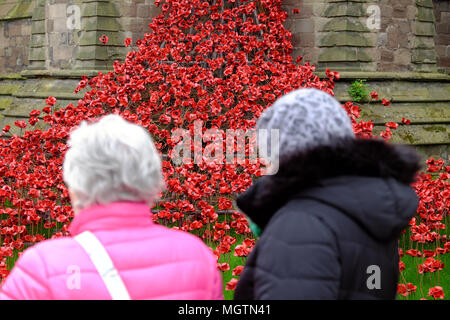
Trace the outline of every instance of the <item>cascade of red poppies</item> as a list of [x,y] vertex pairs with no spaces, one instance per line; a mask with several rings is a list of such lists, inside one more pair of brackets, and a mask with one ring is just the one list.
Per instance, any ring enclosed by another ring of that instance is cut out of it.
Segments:
[[[261,173],[262,164],[248,161],[231,163],[202,161],[203,152],[209,145],[204,141],[194,142],[192,149],[199,148],[196,161],[175,166],[170,157],[178,141],[171,136],[178,129],[185,129],[193,136],[196,121],[201,121],[203,133],[208,129],[251,129],[262,112],[281,95],[299,87],[313,87],[333,94],[334,80],[340,78],[338,73],[327,70],[325,80],[314,74],[315,67],[298,57],[294,62],[292,55],[291,33],[282,26],[288,14],[281,9],[281,0],[216,0],[210,1],[188,0],[156,1],[163,11],[149,25],[151,31],[134,43],[138,50],[129,52],[123,62],[114,61],[114,71],[91,78],[83,77],[74,92],[86,92],[75,107],[71,104],[61,109],[55,109],[56,100],[49,96],[43,109],[31,111],[29,120],[15,123],[24,133],[0,140],[0,211],[1,217],[0,276],[4,278],[11,267],[14,255],[33,243],[49,238],[67,235],[67,226],[73,216],[67,189],[62,180],[62,164],[67,147],[65,143],[71,129],[84,120],[91,120],[113,112],[149,130],[163,158],[163,167],[166,189],[154,210],[153,219],[160,223],[197,234],[213,247],[217,257],[232,254],[243,257],[249,254],[255,243],[245,218],[233,209],[232,200],[236,194],[246,190]],[[450,201],[448,191],[449,168],[442,163],[433,162],[443,173],[435,180],[423,174],[415,187],[422,200],[418,212],[421,223],[411,222],[412,242],[429,241],[446,241],[443,236],[432,235],[433,230],[443,230]],[[362,137],[372,137],[373,123],[358,120],[361,108],[350,102],[343,106],[351,118],[356,134]],[[399,124],[389,123],[381,135],[387,141]],[[246,238],[240,245],[230,233],[231,228],[235,234],[241,234]],[[39,121],[45,122],[49,129],[41,130],[32,127]],[[438,254],[448,253],[450,249],[447,241],[440,250]],[[218,267],[223,271],[229,270],[229,265],[222,263]],[[236,267],[232,274],[238,276],[242,271],[242,267]],[[236,283],[234,279],[227,287],[232,290]],[[227,214],[226,218],[218,221],[219,214]],[[125,46],[131,45],[131,39],[125,39]],[[107,43],[108,39],[102,36],[101,42]],[[389,106],[389,100],[382,103]]]

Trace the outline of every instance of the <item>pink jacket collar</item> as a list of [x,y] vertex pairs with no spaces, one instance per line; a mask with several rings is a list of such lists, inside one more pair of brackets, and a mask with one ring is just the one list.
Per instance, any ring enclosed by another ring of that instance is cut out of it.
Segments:
[[147,204],[134,202],[116,202],[105,205],[95,205],[80,211],[74,218],[69,226],[69,230],[72,236],[76,235],[87,230],[92,231],[117,229],[133,227],[135,228],[146,227],[153,225],[150,208]]

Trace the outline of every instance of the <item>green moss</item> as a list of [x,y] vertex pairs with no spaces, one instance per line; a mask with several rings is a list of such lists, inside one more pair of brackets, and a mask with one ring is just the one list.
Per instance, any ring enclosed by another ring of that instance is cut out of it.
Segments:
[[448,130],[444,127],[435,125],[434,126],[430,126],[422,128],[424,129],[424,130],[429,132],[434,131],[445,132]]
[[414,144],[415,142],[415,140],[413,136],[410,132],[407,132],[403,134],[399,134],[400,138],[404,141],[409,143],[410,144]]
[[11,98],[0,98],[0,110],[3,110],[9,107],[13,101],[13,99]]
[[32,17],[33,5],[32,7],[33,1],[31,0],[20,0],[16,5],[6,16],[7,17],[0,18],[0,20],[8,20],[17,19],[30,18]]
[[361,32],[328,32],[319,42],[319,46],[322,47],[346,46],[357,47],[368,47],[372,46],[371,42],[369,38],[364,36]]
[[11,95],[15,92],[21,87],[20,85],[8,84],[4,84],[0,83],[0,95]]
[[7,73],[5,74],[0,74],[0,81],[1,79],[14,80],[22,80],[26,79],[26,78],[17,73]]
[[367,120],[365,119],[372,120],[382,120],[383,118],[384,117],[374,112],[373,110],[364,109],[361,111],[361,115],[362,119]]
[[[390,81],[397,80],[404,81],[402,80],[411,81],[439,81],[450,82],[450,75],[443,73],[438,73],[402,72],[373,72],[367,71],[363,72],[359,71],[343,71],[339,72],[341,77],[339,81],[347,80],[351,80],[362,79],[374,81],[388,80]],[[325,76],[325,72],[316,72],[321,78]]]
[[319,57],[319,62],[354,62],[359,61],[357,53],[356,48],[342,47],[330,47],[332,48],[328,48],[321,53]]

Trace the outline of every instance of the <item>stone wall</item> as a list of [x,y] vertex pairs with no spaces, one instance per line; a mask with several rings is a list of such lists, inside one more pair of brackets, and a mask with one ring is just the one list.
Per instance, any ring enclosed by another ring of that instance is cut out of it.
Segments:
[[[320,69],[327,68],[350,71],[388,71],[392,72],[425,71],[435,72],[438,68],[450,71],[450,1],[435,0],[283,0],[283,6],[290,15],[285,25],[293,34],[294,56],[302,55],[304,60],[317,64]],[[161,10],[150,0],[0,0],[0,73],[21,71],[25,69],[34,70],[101,70],[110,68],[114,59],[122,59],[128,50],[122,45],[125,38],[140,39],[149,29],[148,24]],[[367,22],[374,16],[370,6],[378,7],[380,15],[380,28],[371,28]],[[76,14],[70,6],[77,6],[80,24],[73,29],[68,22]],[[104,45],[98,40],[103,33],[109,37],[108,45]],[[299,15],[292,12],[293,8],[301,9]]]
[[377,51],[379,58],[376,69],[379,71],[407,71],[411,69],[411,63],[412,53],[411,46],[414,36],[414,22],[416,15],[416,5],[415,0],[401,0],[396,2],[390,1],[380,1],[381,17],[381,28],[377,35]]
[[[155,7],[153,0],[113,0],[109,1],[98,1],[95,3],[83,3],[82,8],[82,34],[80,37],[80,50],[77,57],[76,68],[91,69],[101,67],[111,67],[112,61],[124,58],[127,51],[131,49],[124,48],[124,38],[130,38],[134,41],[143,37],[145,33],[150,31],[148,24],[152,21],[150,20],[159,13],[159,9]],[[99,38],[104,34],[110,39],[106,45],[101,44]]]
[[10,73],[19,72],[28,66],[28,48],[30,40],[31,28],[31,18],[34,6],[34,0],[0,0],[0,73]]
[[149,26],[148,26],[152,19],[160,13],[160,9],[154,5],[154,0],[114,0],[118,9],[121,14],[121,17],[119,21],[122,28],[126,30],[125,35],[135,40],[139,39],[144,37],[144,34],[149,32],[150,30]]
[[360,70],[373,71],[377,70],[377,64],[380,60],[379,52],[376,47],[378,31],[367,28],[367,8],[374,3],[363,1],[328,1],[327,5],[323,13],[326,22],[319,32],[321,52],[318,61],[319,65],[330,68],[340,70]]
[[436,21],[436,32],[435,41],[437,58],[437,62],[438,68],[442,69],[448,73],[450,73],[450,1],[446,0],[433,0],[434,8],[434,13]]
[[[316,34],[317,26],[322,20],[321,15],[326,1],[322,0],[283,0],[283,8],[288,12],[289,16],[285,24],[285,27],[292,32],[293,36],[292,40],[294,48],[293,54],[295,57],[300,56],[304,57],[304,61],[316,62],[318,60],[319,50],[317,43]],[[292,9],[300,9],[300,14],[293,14]]]
[[412,69],[420,71],[437,71],[437,63],[435,46],[434,37],[436,33],[435,28],[435,20],[433,8],[433,0],[416,0],[416,11],[414,25],[414,35],[411,39],[411,54],[412,52],[411,61]]
[[[293,32],[294,54],[303,56],[306,61],[317,63],[320,69],[329,68],[338,70],[407,72],[412,71],[436,71],[435,32],[433,5],[432,0],[381,0],[377,1],[359,0],[286,0],[282,3],[290,15],[286,23],[286,27]],[[444,36],[438,40],[448,45],[450,40]],[[300,14],[292,14],[292,8],[300,8]],[[378,26],[373,24],[375,17],[379,22]],[[448,1],[442,1],[446,3],[444,10],[448,10]],[[447,17],[444,11],[443,16]]]
[[[32,43],[30,50],[30,69],[34,70],[51,69],[59,70],[74,69],[96,69],[101,70],[111,68],[113,61],[119,59],[123,59],[127,51],[123,42],[126,36],[136,40],[140,38],[149,30],[148,25],[156,11],[152,0],[114,0],[110,1],[102,0],[98,1],[78,0],[36,0],[37,6],[33,13]],[[106,45],[102,44],[99,39],[103,35],[108,36],[109,40]]]

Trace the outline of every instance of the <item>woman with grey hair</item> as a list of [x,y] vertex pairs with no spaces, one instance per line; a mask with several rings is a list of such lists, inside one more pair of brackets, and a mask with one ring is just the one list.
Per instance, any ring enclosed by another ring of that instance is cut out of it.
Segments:
[[161,171],[161,160],[149,134],[144,128],[126,121],[117,115],[107,115],[94,124],[83,123],[71,133],[63,168],[64,179],[69,188],[75,216],[69,228],[72,237],[44,241],[26,250],[20,258],[0,290],[1,299],[176,299],[222,299],[222,281],[212,251],[198,238],[190,234],[157,225],[152,222],[150,208],[163,188],[163,179]]

